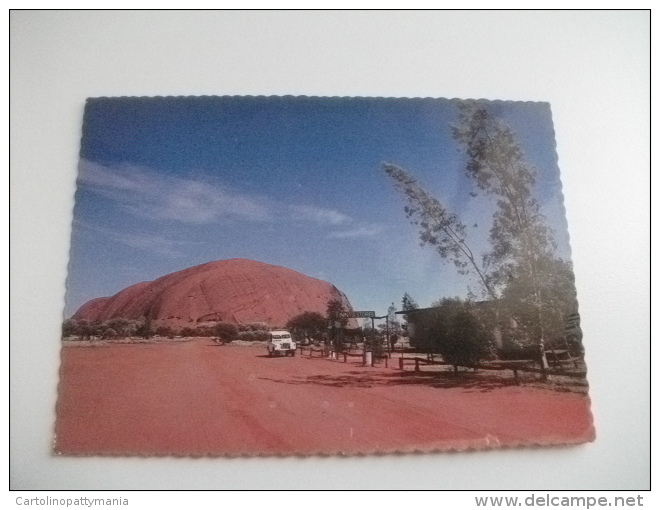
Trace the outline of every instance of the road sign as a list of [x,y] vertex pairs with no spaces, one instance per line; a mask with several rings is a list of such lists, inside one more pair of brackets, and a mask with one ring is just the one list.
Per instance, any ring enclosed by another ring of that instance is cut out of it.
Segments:
[[346,318],[371,318],[375,317],[375,311],[352,311],[354,312],[346,311],[342,311],[337,314],[337,318],[343,319]]

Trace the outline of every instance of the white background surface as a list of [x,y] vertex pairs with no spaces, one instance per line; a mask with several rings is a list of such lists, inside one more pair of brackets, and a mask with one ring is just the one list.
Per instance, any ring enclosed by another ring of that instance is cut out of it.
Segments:
[[[644,489],[649,487],[650,428],[649,141],[649,14],[641,11],[585,12],[188,12],[14,11],[11,16],[11,213],[10,486],[19,489],[176,489],[315,488],[342,489]],[[58,381],[59,345],[75,180],[84,100],[90,96],[198,94],[447,97],[550,101],[552,107],[586,349],[597,442],[579,447],[463,453],[342,458],[185,459],[175,458],[57,458],[50,455]]]

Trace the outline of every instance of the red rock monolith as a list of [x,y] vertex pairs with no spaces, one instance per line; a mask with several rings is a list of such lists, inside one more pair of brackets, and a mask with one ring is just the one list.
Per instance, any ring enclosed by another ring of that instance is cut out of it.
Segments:
[[325,316],[328,302],[333,299],[341,300],[348,311],[353,309],[344,293],[328,282],[307,276],[291,269],[246,259],[231,259],[211,262],[172,273],[151,282],[143,282],[130,286],[113,296],[94,299],[83,305],[72,317],[77,320],[103,321],[118,317],[132,319],[151,318],[154,324],[175,327],[193,326],[198,323],[213,321],[223,321],[235,323],[265,322],[274,327],[282,327],[293,317],[305,311],[317,312]]

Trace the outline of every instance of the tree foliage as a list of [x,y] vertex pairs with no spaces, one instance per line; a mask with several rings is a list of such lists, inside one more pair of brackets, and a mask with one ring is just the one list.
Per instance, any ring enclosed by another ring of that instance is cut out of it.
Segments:
[[538,202],[533,193],[538,172],[527,161],[513,131],[490,114],[486,106],[476,101],[467,101],[459,104],[460,113],[459,122],[452,129],[454,138],[467,156],[466,173],[479,190],[496,198],[496,207],[490,232],[491,249],[483,258],[490,285],[502,289],[507,285],[514,272],[533,280],[538,278],[539,266],[545,260],[554,258],[556,247],[551,231],[547,226]]
[[429,342],[435,352],[439,352],[445,361],[452,364],[462,366],[473,366],[492,355],[493,351],[492,336],[490,332],[480,320],[477,312],[472,303],[455,298],[445,298],[439,303],[435,312],[431,317],[428,329]]
[[[419,308],[415,300],[406,292],[402,298],[402,310],[405,311],[415,310]],[[403,319],[407,322],[409,318],[408,314],[403,314]]]
[[526,339],[536,339],[543,338],[548,347],[563,346],[568,318],[577,311],[577,301],[575,293],[574,276],[570,263],[559,259],[545,257],[536,261],[534,268],[536,272],[534,280],[517,267],[513,269],[513,276],[504,290],[502,298],[499,303],[500,313],[515,318],[518,331],[509,331],[510,336],[517,337],[516,342],[525,343]]
[[221,343],[227,343],[232,341],[238,338],[238,328],[235,324],[221,321],[216,323],[214,327],[214,336],[216,336]]
[[348,323],[348,319],[339,317],[341,313],[346,311],[344,304],[340,299],[332,299],[328,301],[326,311],[326,316],[331,325],[330,332],[330,341],[336,351],[341,351],[343,347],[343,334],[342,330]]
[[407,202],[404,210],[411,223],[419,227],[421,245],[432,245],[443,259],[453,263],[460,275],[473,275],[477,276],[483,287],[492,297],[497,297],[492,289],[480,263],[467,242],[467,229],[465,225],[456,215],[452,213],[435,197],[420,185],[417,180],[404,170],[396,165],[383,163],[383,171],[393,179],[395,186],[404,196]]
[[326,319],[320,313],[308,311],[300,314],[290,319],[285,326],[290,330],[294,338],[297,342],[310,343],[315,340],[320,339],[325,331],[326,327]]
[[335,299],[328,300],[326,311],[326,317],[334,322],[338,322],[341,326],[341,327],[345,327],[348,323],[348,318],[340,318],[339,314],[347,311],[345,306],[341,299]]
[[432,245],[443,260],[452,263],[462,275],[470,276],[479,283],[482,295],[496,303],[500,313],[514,316],[520,330],[515,333],[527,341],[543,343],[547,338],[551,341],[564,333],[566,317],[575,312],[577,307],[571,265],[556,255],[556,244],[535,196],[537,172],[527,160],[514,131],[492,114],[487,103],[479,101],[458,101],[459,119],[452,129],[453,138],[465,157],[465,173],[474,186],[473,196],[481,196],[485,203],[494,203],[488,250],[479,257],[468,245],[468,230],[461,220],[403,169],[388,163],[382,166],[406,200],[405,213],[418,228],[422,245]]
[[76,337],[80,340],[107,339],[151,335],[151,323],[143,319],[138,320],[119,317],[103,321],[91,321],[84,319],[68,319],[63,322],[62,329],[62,337],[67,338]]
[[390,332],[399,333],[400,325],[396,313],[396,307],[394,303],[390,303],[392,304],[388,307],[387,314],[388,323],[389,323]]

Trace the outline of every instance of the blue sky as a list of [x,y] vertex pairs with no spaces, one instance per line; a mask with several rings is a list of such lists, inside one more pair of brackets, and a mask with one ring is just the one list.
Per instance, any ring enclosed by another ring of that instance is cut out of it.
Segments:
[[[469,281],[455,273],[430,247],[420,248],[416,230],[404,216],[404,203],[381,168],[383,161],[397,164],[412,174],[468,224],[478,223],[471,243],[483,251],[494,205],[486,199],[470,197],[471,185],[464,173],[464,159],[450,135],[458,113],[455,102],[435,99],[407,99],[257,97],[101,98],[89,100],[85,111],[65,316],[69,316],[88,299],[112,295],[130,285],[208,261],[233,258],[248,258],[287,267],[330,282],[346,293],[354,308],[384,315],[390,303],[398,305],[406,291],[423,307],[444,296],[465,296]],[[566,231],[550,110],[547,103],[492,102],[490,108],[516,131],[527,157],[540,173],[537,194],[558,242],[560,255],[570,257]]]

